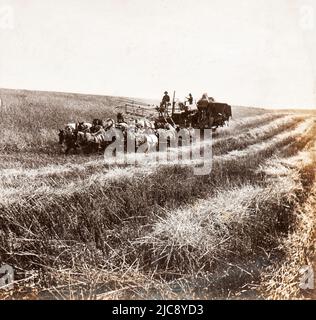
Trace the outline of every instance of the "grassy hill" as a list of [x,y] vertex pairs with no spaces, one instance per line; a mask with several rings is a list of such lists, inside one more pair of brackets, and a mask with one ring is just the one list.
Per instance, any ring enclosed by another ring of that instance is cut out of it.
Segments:
[[22,90],[0,89],[0,97],[2,100],[4,110],[17,112],[19,110],[27,114],[32,111],[42,113],[46,118],[45,124],[48,128],[55,124],[59,126],[68,121],[85,120],[92,118],[102,118],[114,116],[116,113],[115,108],[119,106],[123,106],[127,103],[134,103],[140,106],[147,106],[153,104],[155,101],[142,99],[123,97],[104,96],[96,95],[90,95],[70,93],[49,92]]
[[[0,144],[0,150],[5,151],[42,151],[50,153],[56,151],[57,134],[57,130],[61,128],[67,123],[81,121],[91,121],[95,118],[99,118],[103,119],[111,117],[115,118],[118,110],[124,111],[124,104],[133,104],[146,109],[145,115],[155,114],[155,110],[154,105],[159,103],[157,101],[135,98],[107,96],[66,93],[48,92],[21,90],[0,89],[0,96],[2,103],[0,110],[1,122],[0,133],[2,137]],[[239,107],[234,107],[233,111],[235,119],[247,116],[252,116],[266,113],[268,110],[262,109]]]
[[0,97],[2,101],[2,105],[0,110],[1,122],[1,126],[0,133],[2,137],[0,145],[0,150],[33,150],[50,150],[55,147],[57,130],[63,127],[66,123],[80,121],[91,121],[95,118],[99,118],[103,119],[116,116],[117,111],[116,107],[123,106],[127,103],[133,103],[138,106],[147,106],[153,102],[140,99],[120,97],[89,95],[66,93],[47,92],[20,90],[0,89]]

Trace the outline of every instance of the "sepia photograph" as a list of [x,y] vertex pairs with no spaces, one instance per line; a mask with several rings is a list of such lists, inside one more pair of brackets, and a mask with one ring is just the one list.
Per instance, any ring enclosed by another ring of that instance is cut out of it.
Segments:
[[[54,0],[0,0],[0,300],[98,300],[114,302],[108,313],[113,316],[163,317],[185,315],[198,317],[208,313],[202,301],[261,300],[316,300],[314,273],[316,266],[316,0]],[[134,303],[160,301],[151,307]]]

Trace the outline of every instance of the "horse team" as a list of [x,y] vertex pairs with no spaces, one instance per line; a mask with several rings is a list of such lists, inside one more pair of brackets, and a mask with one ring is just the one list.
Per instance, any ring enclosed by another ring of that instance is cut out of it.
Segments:
[[[179,144],[179,133],[181,130],[180,145],[184,136],[188,138],[191,143],[194,129],[181,129],[174,124],[166,123],[158,123],[144,118],[127,122],[119,121],[110,118],[106,120],[94,119],[91,123],[87,122],[69,123],[64,128],[59,131],[59,143],[65,147],[65,153],[67,154],[72,150],[77,153],[80,150],[86,153],[103,152],[110,144],[119,139],[123,144],[125,153],[129,150],[136,151],[140,148],[146,153],[153,151],[161,150],[166,147],[172,145],[172,140]],[[132,145],[132,148],[128,148]]]

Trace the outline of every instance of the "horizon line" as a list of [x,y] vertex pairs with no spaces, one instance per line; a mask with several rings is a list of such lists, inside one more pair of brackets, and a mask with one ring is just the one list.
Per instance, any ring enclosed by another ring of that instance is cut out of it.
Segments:
[[[138,100],[146,100],[159,101],[159,99],[152,98],[146,97],[135,97],[120,95],[112,95],[96,93],[77,92],[69,91],[61,91],[33,89],[17,88],[10,88],[0,87],[0,90],[24,91],[32,92],[47,93],[66,94],[70,94],[86,96],[107,97],[126,98]],[[271,107],[267,106],[251,105],[231,104],[231,105],[236,107],[253,108],[259,109],[280,110],[316,110],[316,107]]]

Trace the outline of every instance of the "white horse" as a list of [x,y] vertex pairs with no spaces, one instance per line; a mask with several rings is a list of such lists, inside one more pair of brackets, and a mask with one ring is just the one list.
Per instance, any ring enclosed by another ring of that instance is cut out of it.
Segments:
[[90,131],[91,127],[92,129],[92,124],[87,122],[80,122],[77,124],[77,128],[76,128],[79,132]]
[[69,131],[73,131],[77,129],[77,123],[67,123],[65,126],[65,130]]
[[103,126],[105,130],[108,130],[115,126],[115,120],[111,118],[107,118],[109,119],[105,120],[104,125],[105,126]]
[[142,133],[140,134],[136,134],[136,145],[137,149],[141,148],[145,154],[150,153],[148,152],[156,151],[158,146],[158,137],[154,134],[148,134]]

